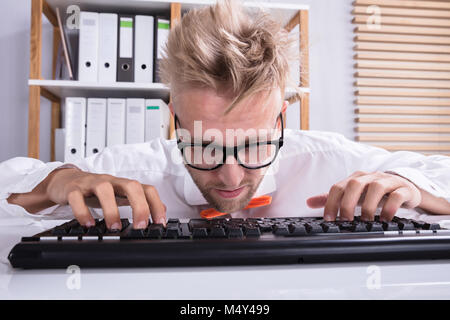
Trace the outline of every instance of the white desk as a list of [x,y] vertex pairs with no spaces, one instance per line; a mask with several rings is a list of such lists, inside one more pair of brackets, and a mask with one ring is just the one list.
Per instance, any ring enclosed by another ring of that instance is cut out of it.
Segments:
[[[24,236],[32,235],[62,223],[54,220],[37,221],[27,218],[0,218],[0,299],[117,299],[298,299],[450,299],[450,260],[432,261],[319,264],[303,265],[232,267],[163,268],[117,269],[82,269],[80,276],[80,289],[69,289],[66,284],[67,280],[73,274],[67,274],[65,270],[17,270],[12,268],[7,260],[7,256],[12,247]],[[369,265],[379,266],[380,289],[367,287]],[[421,214],[420,219],[434,221],[450,218],[448,216],[433,216],[425,217]]]

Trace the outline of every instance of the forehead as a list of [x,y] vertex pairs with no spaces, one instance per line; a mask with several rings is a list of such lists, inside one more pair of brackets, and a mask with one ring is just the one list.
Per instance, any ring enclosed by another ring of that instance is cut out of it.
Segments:
[[191,88],[184,90],[173,97],[174,111],[179,119],[181,126],[186,129],[192,131],[194,127],[194,121],[201,121],[203,131],[209,129],[216,129],[224,132],[228,129],[268,129],[272,128],[281,109],[282,100],[280,90],[267,91],[253,95],[245,99],[233,107],[231,111],[225,114],[233,99],[232,97],[218,93],[212,89],[204,88]]

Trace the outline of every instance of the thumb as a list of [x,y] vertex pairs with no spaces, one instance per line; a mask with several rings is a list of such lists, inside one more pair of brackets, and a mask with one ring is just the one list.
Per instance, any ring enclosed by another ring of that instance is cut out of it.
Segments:
[[306,200],[307,205],[311,208],[321,208],[325,206],[328,197],[328,193],[324,194],[311,197]]

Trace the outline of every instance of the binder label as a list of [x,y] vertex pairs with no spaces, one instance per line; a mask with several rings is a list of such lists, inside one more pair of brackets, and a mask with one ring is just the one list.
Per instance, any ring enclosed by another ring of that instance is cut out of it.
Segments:
[[133,40],[133,23],[132,18],[120,18],[120,57],[123,58],[132,58]]

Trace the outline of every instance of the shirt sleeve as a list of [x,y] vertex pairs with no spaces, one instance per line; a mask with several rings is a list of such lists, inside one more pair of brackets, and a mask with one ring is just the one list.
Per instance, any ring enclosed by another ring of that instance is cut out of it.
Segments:
[[91,171],[93,168],[88,158],[72,163],[63,163],[58,161],[45,163],[38,159],[22,157],[16,157],[0,163],[0,178],[2,182],[0,189],[0,216],[26,216],[36,218],[41,218],[52,214],[52,219],[59,218],[68,218],[73,216],[69,205],[56,205],[42,210],[36,213],[30,213],[24,208],[18,205],[8,203],[7,200],[11,194],[18,193],[26,193],[30,192],[52,172],[57,169],[68,168],[77,168],[86,171]]
[[349,175],[358,170],[368,172],[382,171],[383,172],[396,174],[405,178],[412,182],[419,188],[439,198],[443,198],[450,202],[450,157],[440,155],[426,156],[418,153],[405,151],[389,152],[383,149],[348,140],[342,137],[341,144],[341,149],[344,154],[347,170]]
[[34,217],[47,215],[53,212],[59,205],[56,205],[41,211],[38,215],[27,212],[23,207],[8,203],[7,198],[14,193],[26,193],[31,191],[54,170],[62,166],[64,164],[60,162],[50,162],[46,164],[39,160],[31,158],[21,157],[16,157],[0,163],[0,179],[2,182],[0,186],[0,215],[3,216],[7,215],[12,216],[30,216]]
[[[51,214],[52,219],[59,218],[69,218],[73,216],[70,206],[66,205],[56,205],[36,213],[30,213],[20,206],[8,203],[7,198],[14,193],[25,193],[30,192],[54,170],[64,168],[77,168],[83,171],[92,173],[129,176],[140,171],[144,172],[149,170],[172,173],[173,169],[177,167],[167,160],[171,159],[170,153],[174,144],[160,139],[157,139],[151,143],[146,143],[114,146],[105,148],[98,154],[69,163],[55,162],[45,163],[37,159],[22,157],[13,158],[0,163],[0,181],[2,181],[0,188],[0,217],[8,215],[19,216],[43,217]],[[91,209],[94,216],[98,216],[95,210]],[[177,172],[173,172],[175,174],[182,174]]]

